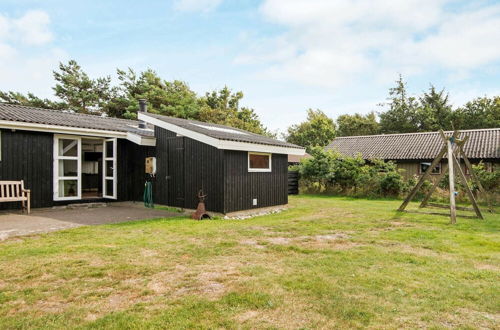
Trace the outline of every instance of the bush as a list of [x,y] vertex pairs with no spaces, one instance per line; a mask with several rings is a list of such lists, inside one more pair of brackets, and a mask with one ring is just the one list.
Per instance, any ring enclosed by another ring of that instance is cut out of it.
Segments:
[[299,169],[301,176],[301,187],[303,192],[312,193],[328,193],[362,197],[397,196],[402,192],[406,190],[407,186],[394,163],[376,159],[367,162],[359,156],[353,157],[347,157],[332,151],[326,151],[321,148],[314,148],[311,152],[312,158],[306,159],[300,164]]
[[485,166],[483,162],[481,162],[477,165],[473,165],[473,170],[476,175],[486,191],[488,192],[497,194],[500,193],[500,168],[496,167],[493,171],[488,171]]

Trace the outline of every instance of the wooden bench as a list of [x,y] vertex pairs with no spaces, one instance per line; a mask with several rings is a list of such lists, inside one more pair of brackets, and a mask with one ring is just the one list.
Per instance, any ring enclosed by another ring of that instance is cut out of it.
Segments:
[[23,213],[26,209],[28,214],[30,213],[30,190],[24,188],[24,181],[23,180],[19,181],[0,181],[0,202],[12,202],[19,201],[22,203],[22,207]]

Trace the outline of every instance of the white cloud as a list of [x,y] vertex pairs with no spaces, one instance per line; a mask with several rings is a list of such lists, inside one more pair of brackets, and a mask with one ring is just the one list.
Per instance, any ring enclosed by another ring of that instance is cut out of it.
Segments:
[[14,30],[18,32],[22,41],[29,45],[43,45],[53,40],[53,36],[48,27],[50,23],[50,17],[46,12],[38,10],[32,10],[34,11],[29,11],[24,15],[18,19],[14,20],[13,23]]
[[33,92],[37,95],[43,97],[49,97],[53,94],[50,86],[53,86],[52,70],[57,67],[59,61],[67,60],[68,56],[64,50],[51,46],[53,35],[49,28],[50,24],[50,17],[46,12],[40,11],[29,11],[20,17],[16,18],[12,18],[0,15],[0,78],[0,90],[6,91]]
[[263,40],[261,47],[258,41],[253,43],[245,53],[234,60],[238,63],[254,63],[267,66],[261,74],[267,77],[295,80],[302,83],[330,87],[338,87],[350,82],[366,79],[381,82],[392,81],[399,71],[407,76],[441,70],[449,75],[466,77],[468,72],[482,66],[500,63],[500,4],[486,5],[482,7],[457,7],[454,0],[409,0],[405,1],[371,0],[265,0],[260,10],[266,20],[284,27],[287,31],[280,34],[273,40]]
[[222,2],[222,0],[176,0],[174,3],[174,9],[181,11],[195,11],[208,12],[213,10],[217,8]]

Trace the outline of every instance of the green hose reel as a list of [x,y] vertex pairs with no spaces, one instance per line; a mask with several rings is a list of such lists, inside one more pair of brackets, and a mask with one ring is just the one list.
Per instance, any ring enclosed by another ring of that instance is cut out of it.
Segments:
[[145,186],[143,198],[145,207],[154,208],[152,186],[152,182],[150,181],[146,181]]

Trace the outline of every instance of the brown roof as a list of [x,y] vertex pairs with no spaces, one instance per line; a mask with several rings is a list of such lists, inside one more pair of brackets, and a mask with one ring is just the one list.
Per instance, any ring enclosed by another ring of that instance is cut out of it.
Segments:
[[150,136],[154,135],[153,131],[137,129],[138,121],[76,113],[68,110],[51,110],[33,107],[0,103],[0,120],[29,123],[80,128],[124,132],[129,132],[145,136]]
[[304,148],[293,144],[250,132],[240,129],[227,126],[193,120],[177,118],[150,113],[145,113],[145,115],[149,116],[170,124],[217,139],[223,140],[252,143],[290,148],[297,148],[304,149]]
[[312,156],[310,154],[306,153],[303,155],[293,155],[289,154],[288,157],[288,163],[298,163],[303,159],[311,158]]
[[[328,150],[336,150],[342,154],[349,156],[353,156],[360,153],[364,159],[370,159],[377,158],[391,160],[433,159],[443,146],[443,142],[440,136],[439,132],[426,132],[424,133],[412,133],[364,136],[342,137],[335,138],[326,148]],[[464,146],[464,150],[468,158],[483,159],[500,158],[500,128],[493,128],[491,129],[485,129],[467,130],[461,131],[459,138],[470,137]],[[444,133],[450,137],[452,132],[448,131]]]

